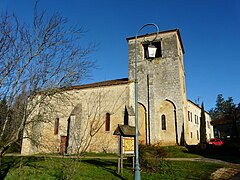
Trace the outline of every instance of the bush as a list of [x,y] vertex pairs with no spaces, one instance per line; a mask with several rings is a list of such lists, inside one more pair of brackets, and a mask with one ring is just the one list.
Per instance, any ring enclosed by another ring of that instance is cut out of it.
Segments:
[[166,150],[165,150],[161,147],[157,145],[141,145],[140,143],[139,148],[139,158],[142,170],[148,172],[160,172],[165,173],[171,171],[171,167],[169,163],[163,159],[167,154]]

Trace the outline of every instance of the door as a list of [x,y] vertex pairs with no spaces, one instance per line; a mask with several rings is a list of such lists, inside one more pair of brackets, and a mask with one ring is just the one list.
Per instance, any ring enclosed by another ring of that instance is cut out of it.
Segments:
[[67,153],[67,136],[61,136],[60,149],[60,154],[64,155],[62,154]]

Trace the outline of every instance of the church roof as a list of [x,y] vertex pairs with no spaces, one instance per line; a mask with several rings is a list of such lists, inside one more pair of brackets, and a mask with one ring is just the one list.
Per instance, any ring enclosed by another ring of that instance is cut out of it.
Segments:
[[[178,36],[180,43],[183,53],[185,52],[184,49],[184,48],[181,37],[179,29],[175,28],[177,29],[168,30],[164,31],[159,31],[159,34],[169,33],[172,32],[176,32]],[[157,34],[155,33],[149,33],[151,34],[139,35],[137,36],[138,38],[151,36]],[[135,36],[131,37],[125,39],[128,41],[132,39],[135,39]]]
[[63,88],[61,89],[68,90],[74,90],[81,89],[90,88],[99,87],[108,86],[119,85],[132,83],[134,81],[129,81],[129,79],[127,78],[124,78],[120,79],[110,80],[99,82],[88,84],[78,85],[65,88]]

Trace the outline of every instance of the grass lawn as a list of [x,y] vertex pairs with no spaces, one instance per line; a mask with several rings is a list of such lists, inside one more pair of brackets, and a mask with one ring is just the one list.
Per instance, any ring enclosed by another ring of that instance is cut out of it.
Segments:
[[191,153],[186,147],[182,146],[164,146],[161,148],[167,152],[166,155],[166,157],[171,158],[198,158],[203,156],[200,155]]
[[[16,156],[7,156],[3,157],[0,168],[1,173],[0,175],[0,179],[4,179],[8,180],[15,179],[48,179],[52,180],[57,179],[85,179],[83,180],[92,179],[133,179],[133,169],[131,164],[132,160],[124,160],[124,173],[117,173],[117,154],[95,153],[85,153],[80,156],[87,158],[76,159],[71,156],[62,157],[62,156],[55,154],[26,157]],[[173,158],[196,158],[205,156],[206,154],[199,155],[194,153],[196,150],[192,147],[188,148],[181,146],[169,146],[167,147],[144,149],[146,153],[141,156],[146,158],[141,159],[140,165],[142,168],[141,175],[141,179],[210,179],[210,176],[213,172],[222,167],[226,167],[226,165],[202,162],[182,161],[167,161],[162,159],[162,157]]]
[[[126,163],[124,166],[124,173],[117,174],[117,160],[97,159],[83,159],[79,160],[75,159],[60,158],[56,158],[24,157],[4,157],[1,166],[1,174],[0,179],[3,179],[5,177],[6,180],[17,179],[81,179],[133,179],[133,172],[131,164]],[[163,161],[159,165],[161,169],[157,172],[141,172],[141,179],[208,179],[211,173],[224,165],[215,164],[199,162],[171,161]]]
[[[177,157],[184,158],[194,158],[203,157],[203,156],[189,152],[189,151],[186,147],[182,146],[162,146],[161,149],[166,152],[166,155],[163,157],[174,158],[179,158]],[[85,152],[79,155],[82,157],[116,157],[117,159],[117,154],[115,153],[99,153],[89,152]],[[46,156],[63,156],[59,154],[39,154],[35,156],[37,156],[41,155]],[[76,156],[78,155],[74,155],[68,154],[64,156]]]

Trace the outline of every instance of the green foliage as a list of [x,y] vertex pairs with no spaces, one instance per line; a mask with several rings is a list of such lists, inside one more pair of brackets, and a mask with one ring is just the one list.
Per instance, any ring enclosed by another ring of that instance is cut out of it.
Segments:
[[[4,96],[3,100],[0,100],[0,143],[0,147],[4,147],[9,139],[10,139],[11,135],[19,129],[17,128],[21,122],[21,120],[23,117],[23,98],[25,98],[24,94],[18,95],[14,102],[13,106],[9,109],[7,104],[7,100]],[[21,142],[22,132],[21,135],[17,141],[11,144],[7,150],[8,153],[16,152],[20,152],[21,147],[20,146]],[[6,124],[5,123],[6,119],[7,120],[8,117],[8,120]],[[4,123],[5,124],[5,128],[3,131]]]
[[170,168],[165,162],[162,158],[166,157],[166,151],[161,147],[157,145],[144,145],[140,144],[139,147],[139,155],[140,159],[141,169],[148,172],[161,172],[165,173],[166,171],[170,170]]
[[238,109],[237,105],[234,102],[232,97],[227,97],[229,98],[225,100],[222,94],[220,94],[217,96],[215,108],[212,108],[209,113],[210,113],[210,115],[213,120],[218,119],[229,119],[234,118],[235,114],[235,113]]
[[222,94],[219,94],[217,97],[215,108],[212,108],[209,112],[212,119],[212,123],[213,125],[224,124],[233,124],[233,127],[231,136],[234,136],[239,137],[239,124],[237,124],[237,120],[238,122],[240,118],[240,102],[238,105],[234,103],[233,98],[231,97],[227,97],[229,98],[225,100]]
[[200,125],[200,143],[206,143],[206,120],[204,107],[203,102],[201,106],[201,110]]
[[0,134],[2,132],[2,128],[7,115],[7,101],[5,96],[1,101],[0,99]]

